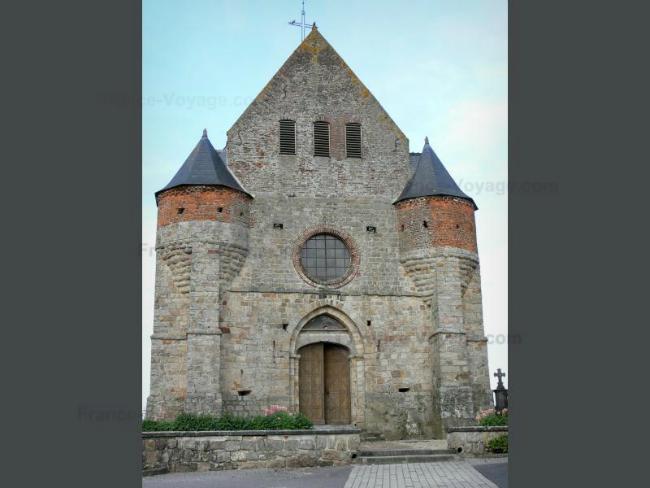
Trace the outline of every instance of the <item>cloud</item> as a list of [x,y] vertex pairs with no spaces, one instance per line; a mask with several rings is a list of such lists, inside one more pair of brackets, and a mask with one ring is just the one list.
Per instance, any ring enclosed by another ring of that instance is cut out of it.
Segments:
[[452,107],[449,111],[447,129],[445,136],[446,145],[464,147],[476,153],[490,153],[505,145],[507,141],[507,102],[475,99],[462,101]]

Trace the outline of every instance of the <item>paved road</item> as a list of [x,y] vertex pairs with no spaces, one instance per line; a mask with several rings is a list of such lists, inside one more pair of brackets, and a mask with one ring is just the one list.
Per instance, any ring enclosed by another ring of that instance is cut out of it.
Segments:
[[467,488],[507,488],[507,462],[471,463],[456,460],[455,462],[394,464],[388,465],[356,465],[352,466],[271,470],[267,469],[230,470],[200,473],[177,473],[143,478],[143,488],[343,488],[438,488],[456,486]]
[[500,463],[474,465],[473,467],[484,476],[494,483],[500,488],[508,488],[508,462],[502,462]]
[[343,488],[352,469],[349,465],[342,467],[328,467],[272,470],[268,469],[256,469],[219,471],[200,473],[177,473],[152,476],[143,478],[143,488],[282,488]]

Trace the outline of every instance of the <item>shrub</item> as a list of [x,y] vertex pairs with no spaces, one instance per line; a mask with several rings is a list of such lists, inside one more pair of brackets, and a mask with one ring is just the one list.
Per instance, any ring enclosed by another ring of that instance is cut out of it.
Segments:
[[220,430],[285,430],[312,429],[313,423],[301,413],[293,414],[281,410],[271,414],[251,417],[242,417],[226,414],[220,417],[215,417],[204,415],[182,414],[176,417],[175,421],[163,421],[143,420],[142,431],[197,431]]
[[481,410],[476,417],[477,422],[482,426],[504,426],[508,425],[508,413],[507,409],[503,409],[501,413],[497,413],[494,409],[490,408],[490,409]]
[[313,428],[313,423],[308,417],[301,413],[298,413],[293,416],[294,429],[309,429]]
[[502,435],[492,439],[487,442],[486,447],[490,452],[497,453],[508,453],[508,435]]

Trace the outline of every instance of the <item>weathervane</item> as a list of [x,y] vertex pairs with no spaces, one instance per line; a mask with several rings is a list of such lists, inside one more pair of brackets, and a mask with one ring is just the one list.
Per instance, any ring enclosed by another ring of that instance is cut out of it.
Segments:
[[301,21],[300,23],[295,20],[290,21],[288,25],[296,26],[301,28],[301,41],[303,41],[305,37],[305,33],[306,27],[311,27],[311,28],[315,27],[315,23],[311,24],[306,24],[304,0],[302,0]]

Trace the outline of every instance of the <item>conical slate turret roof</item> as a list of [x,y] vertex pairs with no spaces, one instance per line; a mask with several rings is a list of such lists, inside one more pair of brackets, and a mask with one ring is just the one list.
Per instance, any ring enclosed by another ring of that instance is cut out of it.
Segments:
[[427,196],[452,196],[468,200],[477,209],[475,202],[461,190],[447,171],[429,144],[428,138],[425,138],[425,143],[414,173],[399,197],[394,203],[409,199]]
[[173,178],[164,188],[156,192],[156,196],[163,191],[176,187],[184,185],[208,185],[228,187],[242,192],[251,196],[242,186],[223,161],[218,152],[212,145],[207,135],[207,131],[204,128],[203,135],[184,163]]

